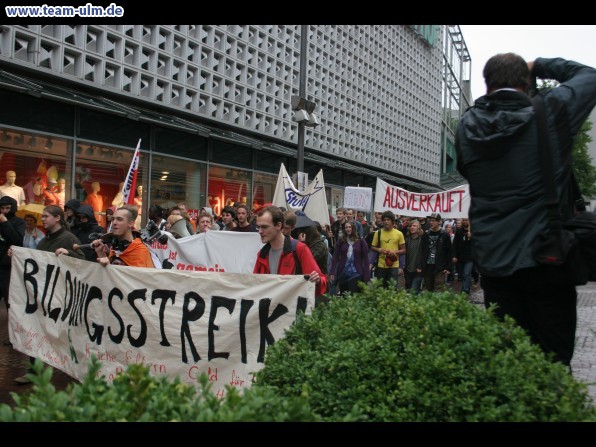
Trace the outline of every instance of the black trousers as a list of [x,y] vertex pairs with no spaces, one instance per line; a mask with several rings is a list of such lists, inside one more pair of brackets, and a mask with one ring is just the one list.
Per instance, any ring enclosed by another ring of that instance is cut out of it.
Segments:
[[361,276],[359,274],[358,276],[353,278],[348,281],[339,281],[338,285],[339,287],[340,292],[343,296],[346,292],[350,292],[355,293],[360,291],[361,290],[359,286],[358,287],[358,282],[362,280]]
[[10,267],[6,268],[0,266],[0,301],[2,298],[5,300],[5,304],[7,309],[9,308],[9,285],[11,273]]
[[539,345],[545,353],[554,353],[554,360],[570,366],[574,350],[577,315],[576,311],[577,293],[573,284],[557,284],[549,281],[549,276],[540,266],[517,271],[511,276],[498,278],[481,275],[481,285],[484,291],[484,299],[486,308],[493,303],[498,306],[495,313],[502,320],[505,314],[509,315],[523,328],[527,331],[533,342]]

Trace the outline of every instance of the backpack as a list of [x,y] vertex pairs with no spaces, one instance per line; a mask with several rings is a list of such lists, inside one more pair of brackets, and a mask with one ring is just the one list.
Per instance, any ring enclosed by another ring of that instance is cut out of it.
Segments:
[[[372,249],[373,245],[374,247],[380,247],[381,242],[380,239],[380,232],[382,228],[378,229],[372,233],[371,232],[372,236],[370,244],[369,259],[369,263],[373,265],[372,270],[374,272],[378,266],[379,256],[379,252],[373,251]],[[379,245],[375,246],[373,244],[375,237],[375,235],[378,235],[377,238]]]
[[295,269],[294,274],[296,275],[300,275],[302,274],[302,270],[301,263],[296,252],[296,248],[297,246],[298,240],[292,238],[291,241],[291,247],[295,262]]

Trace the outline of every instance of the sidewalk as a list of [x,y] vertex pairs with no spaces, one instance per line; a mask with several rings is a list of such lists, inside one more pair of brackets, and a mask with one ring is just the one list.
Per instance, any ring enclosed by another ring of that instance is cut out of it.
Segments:
[[[591,282],[585,286],[577,287],[578,297],[577,309],[578,321],[576,335],[576,343],[574,357],[572,361],[572,368],[575,378],[586,383],[591,397],[596,404],[596,282]],[[28,365],[28,357],[8,346],[4,346],[3,342],[8,339],[8,316],[4,304],[0,302],[0,403],[12,404],[13,400],[10,396],[10,391],[19,393],[25,390],[31,389],[31,385],[18,385],[14,383],[14,379],[26,373]],[[77,381],[60,371],[54,368],[52,384],[59,390],[65,389],[68,384]],[[470,299],[472,303],[483,306],[482,289],[474,287]]]
[[[3,300],[0,304],[0,403],[5,403],[11,405],[15,402],[10,395],[11,392],[21,393],[25,390],[30,390],[33,385],[20,385],[15,383],[14,379],[27,373],[29,365],[29,357],[14,349],[10,346],[5,346],[4,342],[8,340],[8,314]],[[70,382],[76,382],[76,380],[59,370],[54,369],[52,379],[52,383],[57,390],[63,390]]]
[[588,384],[589,393],[596,405],[596,282],[591,282],[584,286],[577,287],[578,296],[577,305],[577,313],[578,319],[577,323],[575,349],[572,361],[572,366],[573,374],[575,378]]

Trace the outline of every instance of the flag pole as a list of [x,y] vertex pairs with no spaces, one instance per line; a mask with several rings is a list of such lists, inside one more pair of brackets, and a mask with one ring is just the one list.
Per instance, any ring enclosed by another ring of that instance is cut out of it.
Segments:
[[[140,138],[135,149],[127,175],[125,179],[123,188],[122,193],[122,199],[123,203],[128,204],[134,204],[134,193],[136,186],[138,171],[140,152],[141,138]],[[109,227],[108,232],[111,232],[112,224],[111,222]]]

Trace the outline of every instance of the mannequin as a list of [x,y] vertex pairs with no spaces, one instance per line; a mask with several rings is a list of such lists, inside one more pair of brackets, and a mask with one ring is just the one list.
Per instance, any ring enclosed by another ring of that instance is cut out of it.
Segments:
[[141,229],[142,209],[142,203],[143,187],[144,186],[141,185],[137,186],[137,195],[134,199],[134,203],[138,208],[138,215],[135,221],[135,225],[133,226],[137,229]]
[[112,205],[116,207],[116,208],[120,208],[124,204],[123,199],[123,194],[124,182],[119,183],[119,188],[117,193],[112,202]]
[[52,178],[49,178],[47,187],[43,189],[44,203],[45,206],[54,205],[58,205],[59,200],[54,190],[57,184],[56,180]]
[[85,203],[89,204],[92,208],[96,217],[99,226],[106,227],[105,216],[103,202],[103,197],[99,194],[101,187],[99,182],[93,182],[91,186],[92,192],[86,197]]
[[65,179],[61,177],[58,181],[57,185],[54,189],[55,194],[58,199],[58,206],[59,206],[63,209],[64,209],[65,199]]
[[25,205],[26,201],[25,193],[22,187],[15,185],[16,175],[15,171],[10,170],[6,172],[6,182],[0,186],[0,197],[7,196],[14,198],[17,201],[17,205]]
[[41,177],[36,177],[33,182],[32,189],[32,195],[31,199],[29,203],[44,205],[45,203],[44,190],[43,181]]

